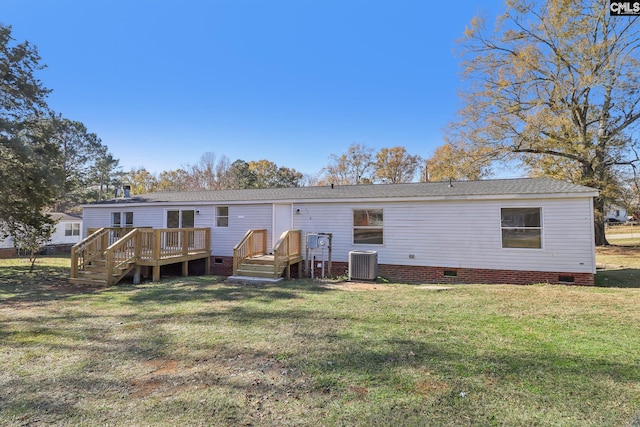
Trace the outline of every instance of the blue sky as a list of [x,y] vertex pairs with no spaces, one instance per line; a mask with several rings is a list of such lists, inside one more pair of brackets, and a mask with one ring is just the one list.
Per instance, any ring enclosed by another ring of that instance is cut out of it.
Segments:
[[15,40],[35,43],[46,67],[38,76],[53,92],[48,99],[50,107],[69,119],[81,121],[107,145],[125,171],[142,166],[154,173],[196,163],[204,152],[246,161],[265,159],[313,176],[329,163],[329,155],[344,153],[351,143],[365,144],[375,149],[404,145],[409,153],[427,157],[443,142],[443,129],[454,117],[459,106],[458,91],[462,88],[459,61],[454,53],[455,43],[473,16],[482,13],[493,19],[503,9],[503,0],[432,2],[421,0],[188,0],[176,1],[126,0],[3,0],[0,23],[12,26]]

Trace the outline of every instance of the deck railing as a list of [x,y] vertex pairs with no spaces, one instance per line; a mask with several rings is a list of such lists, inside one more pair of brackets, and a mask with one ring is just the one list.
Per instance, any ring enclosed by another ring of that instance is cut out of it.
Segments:
[[191,254],[210,250],[210,228],[169,228],[167,229],[139,229],[141,237],[140,250],[139,258],[146,259],[165,259],[173,257],[185,256]]
[[258,229],[254,230],[249,230],[238,244],[234,247],[233,254],[233,274],[235,275],[244,260],[251,257],[266,254],[267,230],[263,229]]
[[90,264],[93,261],[103,258],[105,251],[109,245],[109,238],[110,230],[106,228],[90,229],[90,235],[79,243],[73,246],[71,253],[71,277],[73,278],[78,277],[78,271],[82,271],[85,270],[85,266]]
[[78,271],[84,271],[91,261],[106,260],[107,282],[111,281],[112,276],[124,270],[126,266],[138,262],[144,262],[146,266],[159,261],[199,254],[210,254],[210,240],[211,236],[209,228],[179,228],[155,229],[147,227],[139,228],[126,228],[111,228],[89,229],[90,235],[72,248],[71,278],[78,278]]
[[302,254],[301,249],[301,230],[289,230],[284,232],[283,232],[275,246],[273,251],[274,257],[274,276],[281,274],[285,267],[287,267],[292,259],[300,258]]
[[111,286],[122,278],[122,276],[129,272],[131,268],[135,263],[138,258],[140,249],[139,236],[139,229],[134,229],[109,246],[106,251],[106,270],[107,284]]

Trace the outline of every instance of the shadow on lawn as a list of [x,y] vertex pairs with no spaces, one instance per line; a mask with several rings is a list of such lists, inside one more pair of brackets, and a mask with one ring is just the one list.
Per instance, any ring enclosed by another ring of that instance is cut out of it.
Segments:
[[105,289],[105,286],[89,285],[70,285],[68,281],[69,273],[68,269],[64,268],[50,268],[44,269],[38,268],[32,272],[29,272],[29,267],[6,267],[0,269],[0,301],[7,303],[15,302],[26,303],[36,303],[46,301],[64,299],[80,294],[95,292]]
[[640,288],[640,269],[634,268],[621,268],[617,269],[608,269],[598,270],[595,279],[595,284],[597,287],[620,288]]
[[197,276],[199,277],[178,278],[157,282],[150,282],[140,285],[125,284],[115,287],[113,292],[133,292],[128,301],[134,304],[147,303],[178,303],[194,301],[225,301],[230,302],[234,301],[253,300],[261,301],[295,299],[302,298],[298,291],[328,292],[332,290],[309,282],[293,280],[274,284],[246,284],[226,283],[222,277],[214,276]]

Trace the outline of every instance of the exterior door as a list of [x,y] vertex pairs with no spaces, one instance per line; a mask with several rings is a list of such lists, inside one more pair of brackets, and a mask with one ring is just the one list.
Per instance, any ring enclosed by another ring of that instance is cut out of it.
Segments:
[[285,231],[292,229],[293,225],[292,220],[293,219],[292,212],[292,204],[274,204],[273,226],[272,247],[276,244],[281,234]]
[[[166,224],[167,228],[194,228],[194,210],[166,210]],[[177,232],[168,232],[166,235],[166,241],[163,243],[168,247],[181,247],[182,243],[180,239],[181,233]],[[193,242],[193,232],[188,233],[189,241],[189,246],[192,246]]]

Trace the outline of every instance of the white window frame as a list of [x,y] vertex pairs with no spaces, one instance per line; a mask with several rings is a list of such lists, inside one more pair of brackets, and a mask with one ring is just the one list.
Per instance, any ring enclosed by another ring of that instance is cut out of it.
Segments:
[[[540,250],[544,248],[544,231],[543,208],[540,206],[504,206],[500,208],[500,223],[501,243],[501,247],[508,250],[513,249]],[[515,210],[522,210],[522,211],[534,209],[538,209],[539,221],[539,225],[528,225],[524,223],[515,225],[504,225],[504,209]],[[539,246],[531,246],[523,245],[519,246],[515,245],[511,245],[505,246],[505,232],[515,232],[520,231],[524,233],[531,231],[535,231],[538,230]]]
[[[215,226],[218,228],[228,228],[229,226],[229,206],[216,206],[215,211]],[[225,208],[226,208],[226,215],[220,215],[220,211],[218,210]],[[224,219],[226,219],[226,224],[221,225],[219,221]]]
[[[354,208],[352,211],[352,245],[376,245],[380,246],[384,244],[384,210],[381,208]],[[366,216],[370,216],[370,213],[379,211],[382,219],[380,225],[374,225],[370,224],[364,225],[356,225],[356,212],[362,212],[366,212]],[[380,242],[376,242],[356,241],[356,234],[358,230],[372,230],[370,231],[379,230],[380,232]]]
[[[165,228],[195,228],[195,221],[196,209],[192,208],[186,209],[165,209]],[[169,227],[168,216],[168,212],[178,212],[178,227]],[[184,222],[183,213],[186,212],[192,212],[193,218],[193,227],[184,227]]]
[[[112,211],[110,214],[110,219],[111,227],[116,228],[132,228],[134,223],[134,211]],[[119,221],[117,224],[114,220],[114,215],[119,213]],[[127,222],[127,216],[130,215],[131,219],[130,223]]]
[[80,234],[80,223],[66,223],[65,226],[65,237],[75,236],[79,236]]

